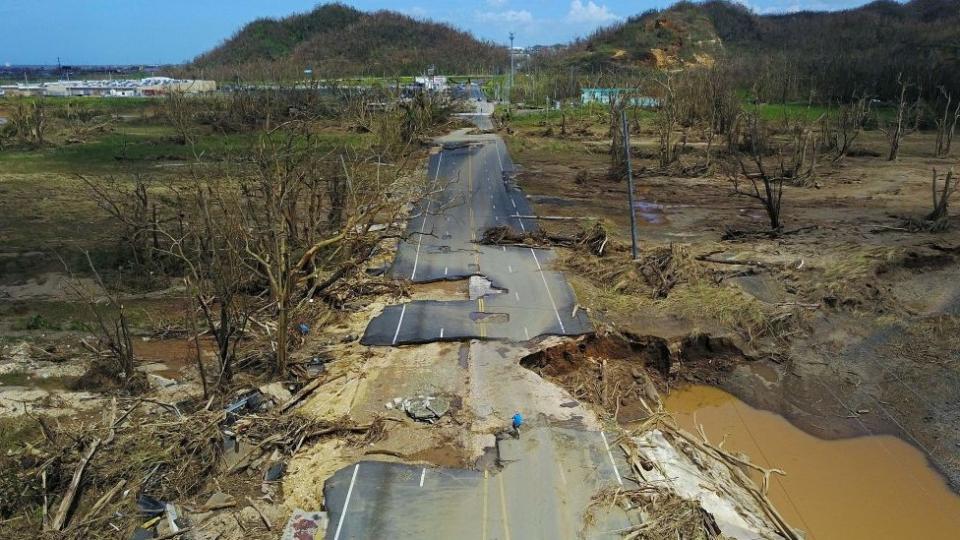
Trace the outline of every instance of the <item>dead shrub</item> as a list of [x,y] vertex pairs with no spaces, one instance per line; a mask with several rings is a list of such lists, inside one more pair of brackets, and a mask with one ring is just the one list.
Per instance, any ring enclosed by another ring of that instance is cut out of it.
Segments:
[[624,294],[640,294],[656,299],[666,298],[674,287],[680,283],[696,279],[702,276],[704,272],[701,266],[689,253],[687,246],[680,244],[672,244],[668,246],[659,246],[642,250],[637,261],[632,261],[627,251],[621,245],[608,250],[608,254],[602,261],[595,257],[585,257],[579,253],[571,253],[562,259],[565,266],[597,283],[605,283],[615,291]]

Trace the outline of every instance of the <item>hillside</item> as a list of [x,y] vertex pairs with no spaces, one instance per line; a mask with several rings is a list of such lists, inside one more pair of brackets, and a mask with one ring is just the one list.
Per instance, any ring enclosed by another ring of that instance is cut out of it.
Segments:
[[313,68],[317,77],[328,77],[376,75],[411,75],[420,73],[433,64],[443,73],[466,73],[489,72],[507,63],[507,50],[494,44],[478,40],[471,35],[444,24],[418,20],[392,11],[364,12],[342,4],[323,4],[307,13],[293,15],[282,19],[261,19],[248,24],[219,46],[195,59],[190,68],[205,71],[210,77],[233,78],[237,72],[248,78],[296,77],[307,68]]
[[830,12],[803,12],[773,15],[758,15],[739,4],[722,1],[712,1],[700,4],[682,2],[662,11],[650,11],[599,31],[569,47],[564,62],[590,70],[630,70],[647,67],[674,68],[692,64],[712,63],[717,57],[725,57],[745,75],[761,78],[760,70],[777,71],[796,80],[790,83],[797,91],[803,86],[815,88],[829,97],[848,97],[855,92],[889,95],[898,72],[934,92],[938,85],[960,87],[960,0],[914,0],[905,4],[884,0],[849,10]]
[[573,44],[566,61],[592,71],[603,69],[639,67],[667,68],[678,67],[691,62],[709,62],[722,48],[715,26],[708,12],[698,5],[687,3],[680,3],[666,10],[646,12],[609,27],[601,29],[590,36]]

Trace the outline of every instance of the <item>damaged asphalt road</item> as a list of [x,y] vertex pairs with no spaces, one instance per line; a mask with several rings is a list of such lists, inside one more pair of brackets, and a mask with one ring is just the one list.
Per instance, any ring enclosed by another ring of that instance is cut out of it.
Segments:
[[[471,342],[456,374],[465,380],[463,402],[471,417],[461,437],[485,449],[474,470],[364,460],[340,469],[324,483],[324,502],[331,521],[325,537],[334,540],[350,538],[437,538],[477,537],[483,540],[521,538],[616,538],[633,520],[616,504],[598,509],[593,503],[600,494],[637,486],[621,473],[630,471],[614,435],[604,434],[598,417],[567,393],[519,365],[521,344],[546,335],[569,336],[593,332],[591,323],[584,310],[577,310],[573,291],[560,273],[546,270],[552,255],[549,250],[479,245],[478,238],[490,227],[507,225],[521,232],[536,230],[531,208],[520,190],[511,184],[513,167],[500,138],[491,135],[469,136],[460,134],[445,138],[443,147],[431,156],[428,172],[438,188],[420,206],[407,226],[412,236],[401,245],[391,272],[394,277],[420,283],[444,280],[469,280],[469,301],[416,301],[388,307],[370,322],[361,342],[367,345],[388,346],[458,340]],[[515,412],[525,418],[517,439],[506,433]],[[402,386],[408,381],[392,380],[388,384]]]
[[576,297],[561,273],[546,270],[553,255],[549,250],[516,247],[480,245],[477,241],[488,228],[507,225],[521,232],[535,231],[538,223],[526,217],[534,214],[522,192],[512,184],[513,165],[501,139],[491,135],[448,137],[440,150],[432,155],[428,164],[428,174],[436,189],[420,206],[408,224],[409,239],[400,245],[391,273],[394,277],[420,283],[484,276],[496,291],[469,301],[419,301],[389,307],[371,321],[361,341],[365,345],[396,345],[474,339],[525,341],[544,335],[581,335],[593,331],[589,319],[582,311],[575,313]]
[[[584,529],[584,520],[594,492],[637,485],[621,476],[619,470],[630,470],[621,453],[610,453],[606,435],[599,432],[566,429],[536,428],[523,433],[520,439],[505,438],[498,443],[499,460],[505,465],[502,471],[484,471],[438,468],[372,461],[362,461],[340,470],[324,484],[324,496],[331,525],[326,537],[337,540],[351,538],[408,538],[555,539],[578,538]],[[626,514],[616,506],[596,517],[590,528],[590,538],[601,539],[621,538],[618,530],[630,525]]]

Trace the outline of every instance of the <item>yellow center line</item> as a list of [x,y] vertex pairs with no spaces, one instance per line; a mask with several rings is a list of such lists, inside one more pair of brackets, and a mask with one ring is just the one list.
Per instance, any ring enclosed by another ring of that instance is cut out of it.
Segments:
[[483,484],[482,519],[482,540],[487,540],[488,501],[488,471],[484,470]]
[[507,506],[505,500],[505,493],[503,481],[503,475],[502,473],[498,475],[500,495],[500,501],[504,534],[505,540],[510,540],[511,538],[507,515]]
[[473,202],[472,170],[472,154],[468,153],[467,167],[468,187],[468,202],[470,225],[471,241],[476,241],[476,232],[475,221],[472,202]]
[[[481,338],[486,337],[486,333],[485,322],[481,314],[481,317],[479,320],[480,328],[480,332]],[[485,313],[485,303],[483,297],[479,297],[478,300],[478,313],[482,314]]]

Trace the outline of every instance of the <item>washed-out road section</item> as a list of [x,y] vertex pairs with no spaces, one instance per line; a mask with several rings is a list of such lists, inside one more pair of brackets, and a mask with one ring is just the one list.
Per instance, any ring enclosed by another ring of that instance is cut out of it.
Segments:
[[[577,306],[573,291],[560,273],[550,270],[552,251],[525,247],[481,245],[478,241],[486,229],[504,224],[520,232],[537,230],[529,203],[513,182],[514,168],[501,138],[489,134],[471,135],[462,132],[443,138],[427,164],[433,190],[416,208],[391,270],[393,277],[419,283],[472,278],[470,301],[416,301],[388,307],[371,321],[361,342],[375,346],[396,346],[441,341],[470,341],[464,378],[470,379],[464,405],[477,417],[473,427],[487,433],[505,429],[513,411],[522,411],[526,419],[518,438],[500,436],[479,471],[364,460],[337,471],[324,485],[324,499],[331,523],[326,536],[331,540],[394,538],[439,539],[459,538],[516,539],[616,538],[630,522],[627,514],[614,504],[591,505],[600,492],[636,487],[623,473],[629,470],[612,435],[602,431],[598,419],[581,404],[518,365],[522,344],[540,336],[575,336],[593,331],[588,317]],[[489,124],[490,105],[479,99],[475,123],[482,129]]]
[[551,251],[525,247],[484,245],[479,242],[487,228],[509,226],[521,232],[534,232],[537,228],[536,220],[530,218],[533,212],[522,192],[513,182],[513,165],[501,139],[492,135],[460,135],[446,137],[428,162],[428,175],[433,188],[429,196],[419,204],[408,224],[406,240],[401,243],[391,272],[394,277],[420,283],[481,276],[490,281],[493,288],[489,293],[467,301],[418,301],[390,307],[371,321],[361,342],[368,345],[396,345],[476,338],[524,341],[543,335],[580,335],[593,331],[588,318],[582,310],[577,310],[573,292],[561,273],[549,270],[553,255]]

